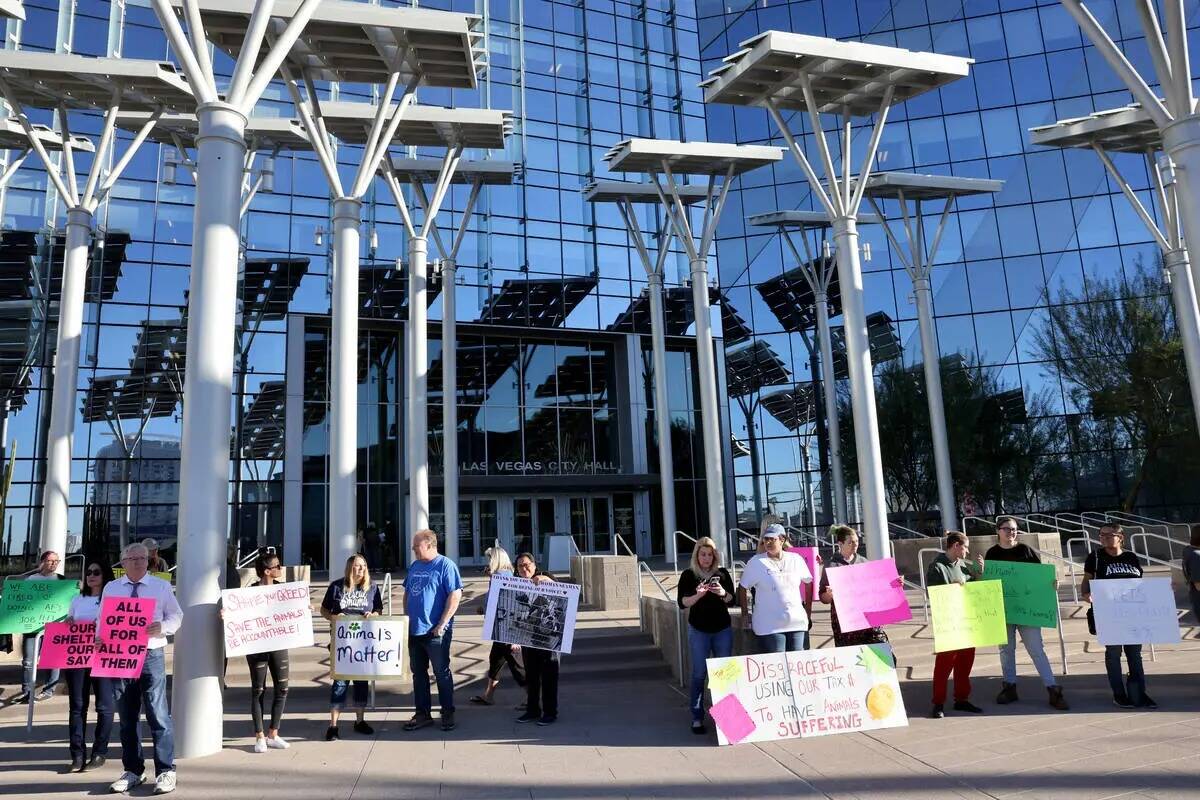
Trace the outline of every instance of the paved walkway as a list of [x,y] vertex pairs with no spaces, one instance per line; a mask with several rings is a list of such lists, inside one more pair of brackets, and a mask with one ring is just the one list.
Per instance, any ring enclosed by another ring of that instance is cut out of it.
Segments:
[[[486,646],[479,643],[480,616],[464,615],[457,627],[455,651],[459,729],[447,735],[435,728],[408,734],[399,729],[412,710],[407,686],[378,692],[379,709],[367,714],[376,734],[361,738],[343,723],[341,742],[323,742],[328,692],[321,647],[296,654],[284,733],[293,743],[291,750],[254,754],[246,701],[245,662],[232,660],[225,709],[226,749],[214,757],[180,762],[178,797],[229,800],[245,798],[693,798],[1003,798],[1007,799],[1196,798],[1200,789],[1200,640],[1158,650],[1158,662],[1147,661],[1150,689],[1161,711],[1123,711],[1112,706],[1102,667],[1102,655],[1076,618],[1067,623],[1072,674],[1064,682],[1073,710],[1063,713],[1049,710],[1035,678],[1021,681],[1022,703],[1001,709],[991,702],[1000,685],[996,650],[979,654],[973,698],[988,711],[982,716],[953,715],[942,721],[927,720],[930,634],[919,622],[891,629],[902,668],[903,693],[912,721],[906,729],[720,748],[713,737],[690,734],[684,696],[658,668],[617,671],[624,657],[645,664],[636,616],[587,612],[580,621],[578,654],[565,660],[560,723],[547,729],[514,724],[522,694],[509,681],[502,685],[496,707],[482,708],[468,704],[486,664]],[[65,696],[40,704],[32,743],[25,740],[24,707],[0,708],[0,795],[73,798],[103,792],[121,770],[114,760],[96,774],[58,774],[67,757]],[[828,639],[828,615],[817,616],[814,641]],[[16,673],[7,667],[0,680],[10,685]],[[1057,641],[1047,642],[1057,666]]]

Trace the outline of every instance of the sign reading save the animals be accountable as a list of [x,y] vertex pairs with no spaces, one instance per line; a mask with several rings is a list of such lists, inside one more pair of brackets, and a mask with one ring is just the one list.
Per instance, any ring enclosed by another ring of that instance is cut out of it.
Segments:
[[314,642],[309,586],[306,582],[290,582],[222,591],[223,624],[226,656],[236,656],[311,646]]
[[403,668],[403,642],[407,635],[408,620],[404,617],[379,617],[335,616],[332,623],[331,652],[331,671],[333,679],[360,680],[375,680],[401,677]]

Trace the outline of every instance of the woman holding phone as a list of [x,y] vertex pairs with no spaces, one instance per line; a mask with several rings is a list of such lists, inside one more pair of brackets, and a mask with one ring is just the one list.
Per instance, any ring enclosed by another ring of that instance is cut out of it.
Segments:
[[681,573],[677,588],[677,601],[680,607],[688,610],[688,636],[691,658],[691,683],[689,697],[693,734],[705,734],[703,698],[706,676],[706,661],[709,657],[720,658],[732,656],[733,633],[728,608],[735,600],[734,586],[730,574],[720,564],[720,553],[711,537],[701,537],[696,541],[689,568]]

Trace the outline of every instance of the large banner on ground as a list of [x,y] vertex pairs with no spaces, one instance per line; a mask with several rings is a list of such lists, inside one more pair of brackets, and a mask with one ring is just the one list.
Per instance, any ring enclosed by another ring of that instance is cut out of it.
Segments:
[[97,650],[93,658],[92,677],[127,678],[140,677],[146,656],[149,637],[148,628],[153,621],[156,601],[152,598],[108,597],[102,599],[98,624],[98,639]]
[[1181,638],[1176,604],[1169,577],[1152,577],[1111,580],[1093,580],[1090,585],[1097,636],[1101,645],[1149,644],[1170,644],[1180,642]]
[[890,647],[883,644],[711,659],[706,662],[713,703],[710,711],[721,745],[810,737],[904,726],[908,724]]
[[351,680],[376,680],[401,678],[403,674],[404,642],[407,636],[408,620],[404,617],[374,617],[342,616],[333,617],[331,632],[331,674],[334,679]]
[[580,587],[576,584],[553,582],[535,583],[526,579],[505,575],[495,575],[491,578],[483,629],[483,638],[493,641],[566,653],[571,651],[578,607]]
[[1002,584],[998,579],[928,587],[933,628],[935,653],[1007,643],[1007,632]]
[[829,585],[833,594],[839,626],[843,632],[852,632],[908,620],[913,616],[894,559],[889,558],[834,568],[828,571]]
[[1002,584],[1006,624],[1051,628],[1057,627],[1058,614],[1057,580],[1054,565],[1004,561],[986,561],[984,571],[985,577],[990,580],[1000,580]]
[[5,580],[0,598],[0,634],[26,634],[41,630],[47,623],[63,618],[68,612],[72,598],[79,593],[78,582],[68,580],[28,580],[21,578],[10,578]]
[[94,621],[76,623],[58,622],[48,623],[45,627],[45,632],[39,655],[38,668],[43,669],[74,668],[92,668],[96,648],[96,626]]
[[311,646],[314,642],[309,586],[307,582],[292,582],[222,591],[223,626],[226,656],[244,655]]

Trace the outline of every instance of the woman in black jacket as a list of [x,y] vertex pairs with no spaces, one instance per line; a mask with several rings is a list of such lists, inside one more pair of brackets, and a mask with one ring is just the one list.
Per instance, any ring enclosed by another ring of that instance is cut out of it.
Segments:
[[707,732],[704,722],[703,696],[707,671],[706,662],[709,657],[720,658],[732,656],[733,635],[728,608],[735,600],[734,587],[731,576],[720,564],[720,554],[715,542],[710,537],[701,537],[695,544],[689,568],[682,572],[677,586],[677,600],[680,607],[688,610],[688,636],[691,658],[691,684],[689,696],[693,733],[702,734]]

